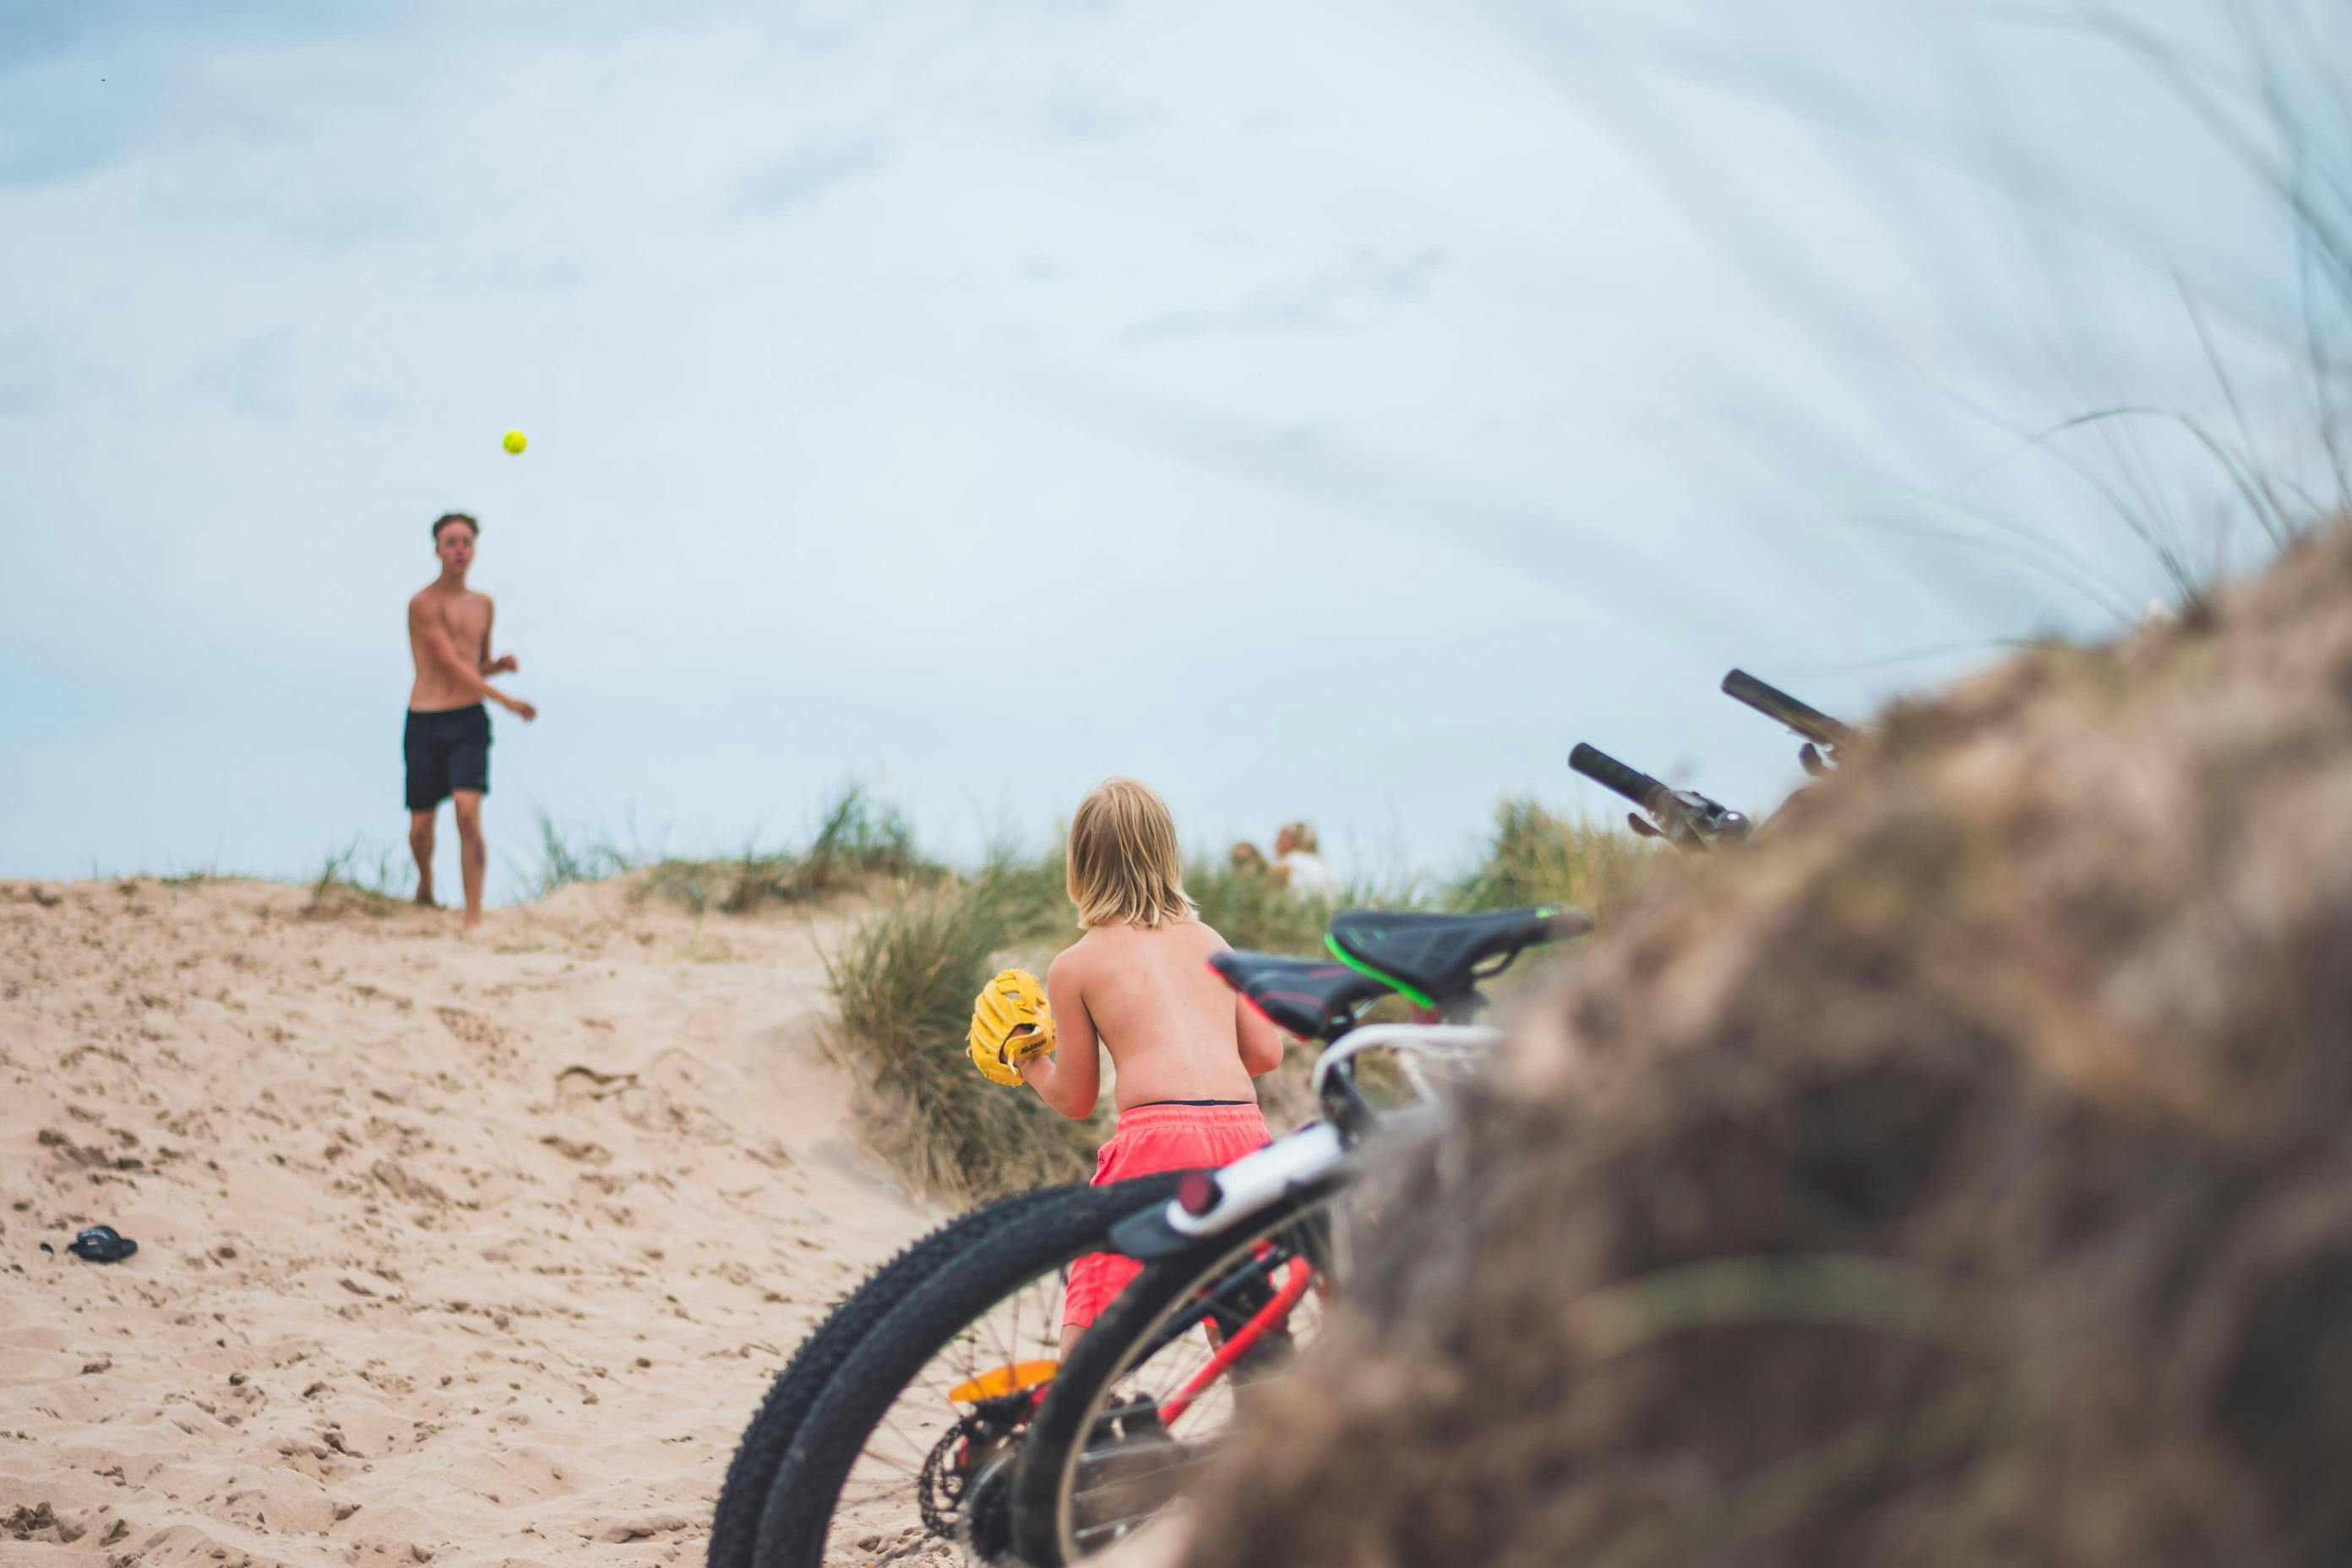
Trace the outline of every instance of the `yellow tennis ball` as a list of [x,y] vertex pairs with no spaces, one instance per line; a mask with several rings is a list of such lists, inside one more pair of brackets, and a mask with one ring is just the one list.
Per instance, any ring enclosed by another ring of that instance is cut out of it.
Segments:
[[511,429],[505,433],[502,443],[505,450],[509,454],[520,455],[524,451],[527,442],[523,432],[518,429]]

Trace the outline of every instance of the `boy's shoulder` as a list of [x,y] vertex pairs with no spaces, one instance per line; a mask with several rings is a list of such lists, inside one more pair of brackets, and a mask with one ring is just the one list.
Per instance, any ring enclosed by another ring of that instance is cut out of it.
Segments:
[[1057,978],[1066,981],[1077,978],[1090,967],[1101,945],[1093,929],[1088,929],[1072,944],[1059,952],[1048,963],[1046,978],[1049,983]]
[[1197,920],[1150,929],[1125,925],[1089,927],[1076,942],[1057,954],[1049,966],[1049,973],[1075,978],[1101,964],[1127,963],[1147,959],[1156,952],[1191,956],[1221,949],[1226,945],[1217,932]]

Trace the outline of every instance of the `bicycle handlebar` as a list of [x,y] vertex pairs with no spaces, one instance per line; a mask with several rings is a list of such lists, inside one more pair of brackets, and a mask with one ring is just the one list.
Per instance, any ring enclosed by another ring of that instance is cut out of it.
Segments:
[[1851,727],[1825,714],[1789,694],[1735,668],[1721,680],[1722,692],[1754,709],[1809,740],[1833,751],[1853,743],[1858,733]]
[[1751,826],[1747,817],[1695,791],[1674,789],[1584,742],[1579,742],[1570,754],[1570,767],[1638,805],[1643,815],[1629,814],[1629,824],[1644,836],[1664,837],[1676,849],[1699,853],[1717,841],[1736,841],[1745,837]]
[[1617,760],[1588,743],[1578,742],[1568,758],[1572,770],[1591,779],[1647,810],[1664,787],[1657,780]]

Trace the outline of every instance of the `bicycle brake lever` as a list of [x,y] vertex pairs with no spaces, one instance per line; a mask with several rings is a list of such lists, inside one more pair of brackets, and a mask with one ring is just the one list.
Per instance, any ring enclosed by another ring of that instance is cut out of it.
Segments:
[[1692,790],[1672,790],[1672,805],[1685,830],[1699,847],[1711,847],[1717,841],[1736,842],[1745,838],[1751,829],[1751,821],[1744,815]]
[[1675,792],[1660,791],[1645,809],[1651,814],[1627,813],[1627,822],[1639,836],[1663,839],[1673,847],[1684,853],[1705,853],[1709,847],[1706,835]]

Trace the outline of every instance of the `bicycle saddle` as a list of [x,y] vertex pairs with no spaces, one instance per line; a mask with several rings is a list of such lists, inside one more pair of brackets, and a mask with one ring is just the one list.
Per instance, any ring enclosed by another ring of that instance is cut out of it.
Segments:
[[1580,911],[1561,906],[1538,906],[1481,913],[1454,914],[1365,910],[1342,910],[1333,918],[1325,941],[1336,957],[1389,984],[1423,1007],[1461,999],[1474,988],[1478,966],[1490,959],[1508,960],[1528,947],[1584,934],[1592,929],[1592,921]]
[[1386,993],[1388,984],[1333,960],[1296,958],[1228,950],[1210,956],[1208,965],[1278,1027],[1299,1039],[1317,1039],[1350,1018],[1356,1005]]

